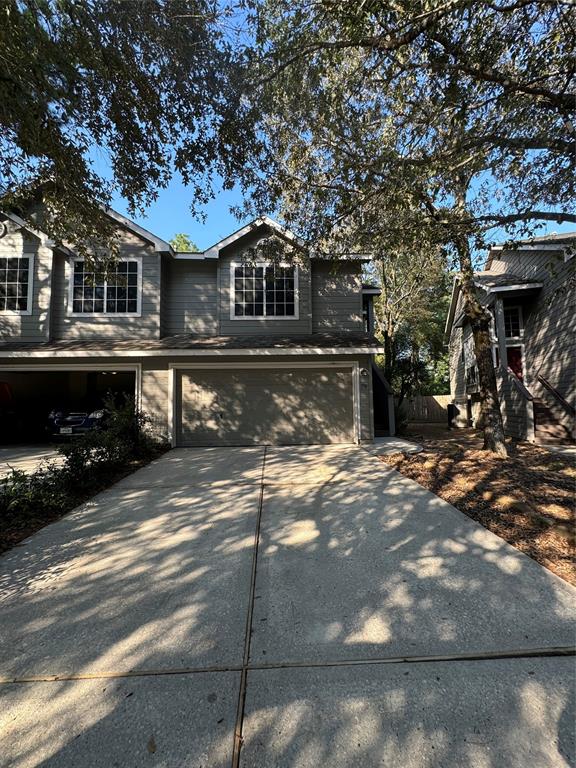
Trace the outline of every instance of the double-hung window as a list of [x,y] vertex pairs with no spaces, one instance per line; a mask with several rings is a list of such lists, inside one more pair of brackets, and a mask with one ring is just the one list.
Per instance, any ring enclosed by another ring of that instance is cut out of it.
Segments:
[[260,264],[252,264],[232,265],[231,272],[232,289],[231,318],[261,318],[294,319],[298,317],[298,299],[297,270],[296,266]]
[[512,306],[508,307],[504,307],[503,313],[504,319],[505,337],[515,339],[520,338],[523,334],[522,314],[519,306]]
[[71,308],[72,314],[90,315],[95,314],[130,315],[139,315],[141,304],[141,262],[137,259],[126,258],[118,261],[103,271],[90,271],[83,260],[74,260],[72,271],[71,300]]
[[32,256],[0,256],[0,312],[19,314],[30,314],[32,299]]

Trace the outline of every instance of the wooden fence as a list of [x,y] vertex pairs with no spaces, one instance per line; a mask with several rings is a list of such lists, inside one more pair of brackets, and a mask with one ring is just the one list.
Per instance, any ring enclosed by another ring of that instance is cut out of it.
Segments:
[[434,396],[417,396],[403,400],[402,407],[406,414],[408,422],[442,423],[447,425],[447,405],[453,401],[451,395],[438,395]]

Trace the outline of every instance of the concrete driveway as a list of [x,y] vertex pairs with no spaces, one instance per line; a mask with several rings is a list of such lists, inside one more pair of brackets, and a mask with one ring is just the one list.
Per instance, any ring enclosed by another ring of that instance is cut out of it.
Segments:
[[57,463],[61,461],[61,457],[54,446],[45,445],[5,446],[0,446],[0,478],[4,477],[9,474],[12,469],[23,471],[27,473],[33,472],[43,464],[49,461],[54,461]]
[[360,447],[177,449],[122,481],[0,558],[0,761],[3,766],[101,766],[319,768],[388,766],[392,768],[548,768],[574,765],[573,659],[575,590],[423,488],[396,473]]

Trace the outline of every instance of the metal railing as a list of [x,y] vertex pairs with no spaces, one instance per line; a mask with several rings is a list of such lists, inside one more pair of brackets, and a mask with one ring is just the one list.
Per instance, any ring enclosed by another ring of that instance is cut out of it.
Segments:
[[557,401],[572,417],[576,416],[576,409],[554,388],[552,384],[539,373],[538,372],[537,379],[541,385],[552,394]]

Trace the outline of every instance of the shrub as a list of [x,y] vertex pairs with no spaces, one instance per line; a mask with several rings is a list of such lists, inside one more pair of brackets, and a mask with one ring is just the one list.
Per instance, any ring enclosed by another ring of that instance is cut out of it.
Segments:
[[47,463],[30,475],[15,469],[0,481],[0,551],[40,527],[47,522],[64,514],[82,501],[108,485],[121,473],[125,471],[130,462],[151,458],[165,447],[149,435],[145,428],[149,421],[147,416],[135,409],[133,401],[127,398],[119,404],[110,397],[104,402],[107,415],[106,427],[83,435],[60,447],[59,452],[63,457],[63,464]]
[[104,402],[104,408],[108,416],[104,427],[85,434],[74,439],[69,443],[60,447],[59,452],[64,458],[64,470],[74,479],[85,473],[87,467],[91,467],[96,473],[114,466],[121,466],[131,459],[145,458],[158,448],[158,443],[154,442],[145,429],[150,420],[143,412],[136,410],[133,399],[126,397],[119,405],[110,394]]

